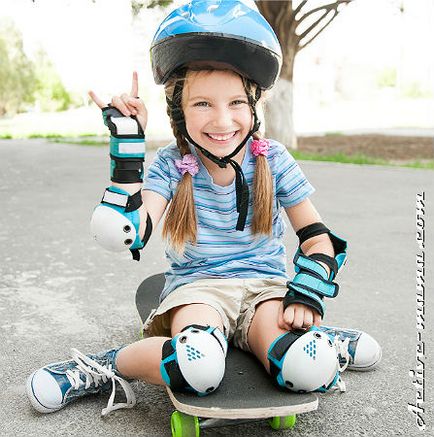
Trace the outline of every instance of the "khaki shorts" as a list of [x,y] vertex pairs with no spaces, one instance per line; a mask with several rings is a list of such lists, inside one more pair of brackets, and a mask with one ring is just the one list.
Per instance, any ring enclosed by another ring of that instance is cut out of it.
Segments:
[[257,305],[264,301],[275,298],[283,298],[287,291],[286,283],[288,279],[276,277],[277,278],[265,278],[243,279],[238,278],[208,279],[203,279],[181,286],[168,295],[161,303],[158,308],[153,310],[143,326],[143,332],[145,336],[162,336],[171,337],[170,322],[170,310],[178,306],[189,304],[206,304],[212,306],[221,316],[224,328],[224,333],[230,342],[232,339],[235,346],[250,352],[248,341],[248,332]]

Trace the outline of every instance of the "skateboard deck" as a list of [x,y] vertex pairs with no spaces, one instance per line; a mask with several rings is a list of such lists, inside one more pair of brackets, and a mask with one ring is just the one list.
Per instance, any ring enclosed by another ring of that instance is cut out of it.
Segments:
[[[254,420],[269,419],[270,426],[276,429],[292,428],[295,424],[296,415],[318,409],[318,397],[312,393],[299,394],[277,388],[273,383],[271,378],[258,360],[252,355],[236,348],[229,344],[225,374],[222,383],[216,391],[207,396],[201,397],[194,394],[171,391],[170,387],[166,387],[170,399],[176,409],[172,416],[172,436],[199,436],[199,428],[223,426]],[[158,308],[158,301],[165,281],[163,273],[149,277],[143,281],[136,292],[136,305],[143,324],[153,309]]]

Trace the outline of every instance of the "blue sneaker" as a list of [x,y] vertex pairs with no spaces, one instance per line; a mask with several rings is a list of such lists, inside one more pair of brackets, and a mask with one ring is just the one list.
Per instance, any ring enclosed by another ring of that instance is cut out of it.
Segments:
[[[32,406],[41,413],[51,413],[59,410],[78,398],[89,395],[106,392],[112,390],[107,406],[101,411],[104,416],[115,410],[122,408],[132,408],[136,402],[134,393],[128,382],[121,377],[114,364],[117,352],[121,349],[115,349],[92,355],[85,355],[75,349],[71,349],[72,360],[50,364],[34,372],[28,379],[26,384],[27,394]],[[116,381],[120,384],[126,394],[126,403],[113,404],[116,390]]]
[[340,354],[341,365],[346,360],[345,355],[347,355],[349,360],[347,366],[343,366],[350,370],[365,371],[370,370],[377,366],[381,359],[382,355],[382,349],[376,340],[368,334],[362,331],[353,329],[342,328],[326,326],[320,326],[320,329],[325,332],[334,339],[338,338],[342,344],[341,345],[341,349],[349,351],[347,354]]

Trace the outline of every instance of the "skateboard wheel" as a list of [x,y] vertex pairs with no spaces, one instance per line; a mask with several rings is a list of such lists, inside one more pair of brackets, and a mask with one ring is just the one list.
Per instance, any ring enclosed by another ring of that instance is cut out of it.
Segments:
[[199,437],[200,431],[199,421],[198,417],[194,416],[187,415],[178,411],[174,411],[171,416],[171,421],[172,437]]
[[290,429],[294,427],[296,423],[296,416],[295,414],[293,415],[286,416],[280,417],[274,417],[269,420],[269,424],[271,428],[275,430]]

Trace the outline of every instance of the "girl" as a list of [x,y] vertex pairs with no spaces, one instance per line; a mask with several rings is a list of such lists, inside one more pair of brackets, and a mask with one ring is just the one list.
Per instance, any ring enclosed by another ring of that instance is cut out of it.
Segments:
[[[137,379],[154,384],[168,384],[174,389],[206,394],[216,390],[224,375],[227,342],[252,353],[262,364],[277,384],[295,391],[325,391],[336,386],[345,389],[339,373],[346,367],[363,370],[374,368],[381,358],[381,349],[375,340],[365,332],[320,326],[325,310],[324,297],[335,297],[339,288],[333,280],[346,257],[346,242],[329,231],[309,199],[314,190],[285,147],[276,141],[261,138],[257,113],[263,101],[263,91],[271,88],[278,77],[281,66],[281,50],[274,32],[261,15],[241,1],[198,0],[174,10],[160,25],[150,49],[155,82],[164,84],[169,118],[176,141],[159,150],[148,171],[143,191],[141,185],[144,137],[147,123],[147,109],[138,95],[138,78],[134,72],[131,93],[113,97],[109,108],[91,91],[90,96],[103,111],[105,121],[111,130],[112,183],[92,217],[92,230],[97,241],[113,251],[128,246],[135,259],[166,210],[163,233],[168,242],[166,254],[170,263],[158,310],[145,323],[144,330],[148,337],[131,345],[91,355],[72,349],[72,360],[50,364],[34,372],[27,381],[27,392],[32,405],[40,412],[46,413],[58,410],[79,397],[112,389],[112,394],[103,415],[118,408],[135,406],[135,396],[127,381]],[[286,254],[282,240],[285,228],[281,213],[282,207],[301,242],[294,257],[295,273],[291,281],[286,269]],[[127,398],[126,403],[114,404],[115,382],[121,383]]]

